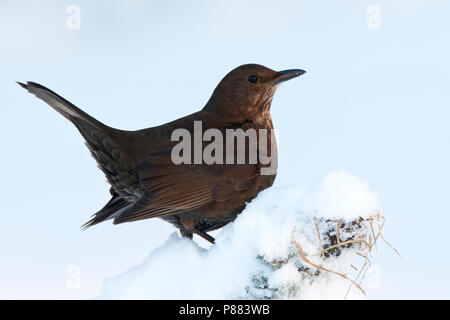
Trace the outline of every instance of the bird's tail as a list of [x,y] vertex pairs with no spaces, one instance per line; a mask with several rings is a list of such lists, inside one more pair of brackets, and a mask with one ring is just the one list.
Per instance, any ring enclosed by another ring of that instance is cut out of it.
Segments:
[[68,101],[51,90],[37,83],[33,82],[27,82],[26,84],[19,82],[17,82],[20,86],[26,89],[31,93],[45,102],[57,111],[66,118],[76,125],[81,121],[95,127],[99,130],[104,130],[108,127],[102,123],[86,113]]
[[[105,174],[113,189],[111,201],[91,219],[84,227],[88,227],[110,218],[118,211],[127,206],[128,203],[120,196],[125,193],[119,182],[123,179],[129,178],[130,174],[129,169],[126,165],[127,150],[119,141],[116,137],[119,130],[106,126],[51,90],[39,84],[33,82],[21,83],[17,82],[20,86],[26,89],[45,102],[74,124],[84,138],[89,149],[92,155],[97,162],[99,167]],[[121,131],[122,135],[127,132]],[[132,178],[128,180],[134,181]]]
[[95,225],[99,223],[113,218],[125,209],[132,205],[119,196],[113,191],[111,191],[113,196],[109,202],[100,210],[94,214],[93,214],[91,219],[80,227],[84,230]]

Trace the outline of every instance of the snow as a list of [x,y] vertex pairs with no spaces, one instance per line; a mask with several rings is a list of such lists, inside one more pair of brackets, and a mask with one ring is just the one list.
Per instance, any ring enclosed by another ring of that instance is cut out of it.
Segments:
[[343,218],[350,219],[359,217],[368,218],[374,211],[380,211],[378,196],[370,190],[368,183],[360,179],[354,175],[340,169],[327,174],[321,184],[301,205],[304,211],[316,211],[325,217]]
[[[365,181],[343,170],[337,170],[328,174],[317,188],[309,189],[302,186],[273,187],[260,193],[234,221],[220,230],[216,238],[216,244],[207,249],[191,240],[183,238],[174,232],[161,247],[151,251],[143,262],[123,273],[105,281],[100,299],[251,299],[256,298],[295,299],[344,299],[352,282],[332,273],[320,270],[304,261],[293,243],[294,238],[309,261],[328,269],[346,274],[350,278],[355,278],[356,272],[349,265],[360,266],[365,261],[355,253],[361,251],[359,242],[339,249],[336,254],[320,255],[320,248],[314,218],[317,218],[323,246],[331,246],[339,219],[349,229],[341,228],[340,241],[362,237],[367,239],[370,229],[364,221],[357,227],[352,227],[352,221],[369,217],[380,211],[378,198]],[[362,293],[354,285],[349,292],[349,298],[363,298]]]

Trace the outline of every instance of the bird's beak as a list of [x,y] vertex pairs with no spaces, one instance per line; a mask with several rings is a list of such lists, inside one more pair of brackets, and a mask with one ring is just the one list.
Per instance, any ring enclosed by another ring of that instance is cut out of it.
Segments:
[[299,69],[291,69],[287,70],[279,71],[275,77],[272,81],[272,84],[275,85],[280,83],[294,78],[304,74],[306,71]]

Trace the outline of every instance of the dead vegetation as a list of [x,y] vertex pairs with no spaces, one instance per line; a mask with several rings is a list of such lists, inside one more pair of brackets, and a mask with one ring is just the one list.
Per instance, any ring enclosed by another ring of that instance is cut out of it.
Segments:
[[[341,220],[337,220],[334,228],[330,228],[321,235],[319,224],[322,223],[329,225],[333,222],[331,219],[313,219],[317,235],[318,245],[318,252],[312,256],[320,256],[324,260],[333,256],[338,257],[345,248],[357,247],[356,255],[364,259],[359,268],[353,265],[348,266],[356,271],[360,270],[354,279],[350,279],[346,274],[328,269],[316,263],[311,262],[307,257],[300,244],[294,237],[295,231],[294,229],[291,239],[294,246],[297,252],[304,263],[320,271],[333,274],[349,281],[350,285],[344,298],[346,299],[352,287],[357,287],[365,296],[367,292],[361,287],[366,274],[371,265],[371,257],[374,250],[373,249],[377,250],[377,243],[380,238],[401,257],[400,253],[383,236],[383,230],[386,220],[380,212],[376,212],[367,219],[360,218],[346,223]],[[354,236],[358,234],[357,230],[361,231],[366,230],[362,235]]]

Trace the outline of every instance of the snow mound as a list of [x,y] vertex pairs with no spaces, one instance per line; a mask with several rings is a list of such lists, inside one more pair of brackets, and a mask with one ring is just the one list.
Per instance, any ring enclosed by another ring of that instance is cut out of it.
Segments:
[[193,241],[179,237],[176,233],[172,234],[164,245],[150,252],[149,256],[140,264],[119,275],[105,281],[100,299],[281,299],[292,298],[297,299],[320,298],[338,299],[363,297],[363,289],[350,279],[361,280],[363,272],[367,271],[367,261],[373,244],[377,237],[374,230],[380,226],[380,206],[376,194],[371,191],[367,183],[341,169],[328,174],[317,188],[310,190],[300,186],[273,187],[260,193],[234,221],[222,229],[216,238],[216,243],[208,249],[202,248]]

